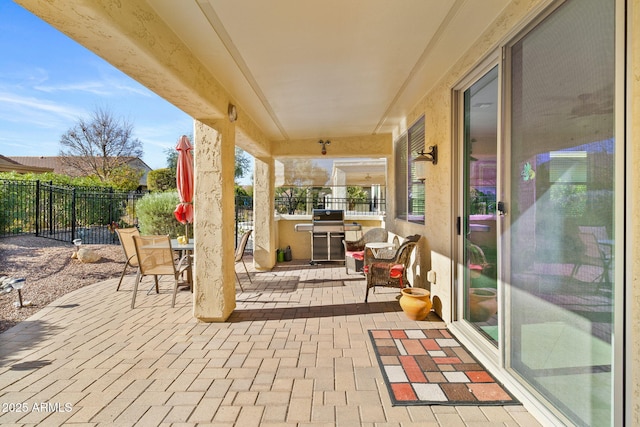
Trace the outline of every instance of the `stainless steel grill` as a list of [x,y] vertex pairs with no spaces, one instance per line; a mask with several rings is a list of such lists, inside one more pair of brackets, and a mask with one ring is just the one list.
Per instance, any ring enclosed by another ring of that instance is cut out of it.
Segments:
[[299,232],[306,231],[311,232],[311,263],[323,261],[345,261],[344,247],[342,241],[345,236],[345,231],[356,231],[361,229],[360,224],[344,224],[344,211],[340,210],[318,209],[314,209],[312,217],[312,224],[297,224],[294,229]]
[[312,262],[323,261],[344,261],[345,257],[344,248],[342,241],[344,238],[344,211],[339,210],[313,209],[312,222],[313,227],[312,236]]

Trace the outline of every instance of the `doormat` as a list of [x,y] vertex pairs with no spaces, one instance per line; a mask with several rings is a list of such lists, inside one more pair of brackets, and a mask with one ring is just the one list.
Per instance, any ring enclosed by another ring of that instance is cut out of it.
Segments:
[[447,329],[427,329],[425,330],[370,330],[369,334],[393,405],[505,405],[520,404],[503,385],[498,382]]

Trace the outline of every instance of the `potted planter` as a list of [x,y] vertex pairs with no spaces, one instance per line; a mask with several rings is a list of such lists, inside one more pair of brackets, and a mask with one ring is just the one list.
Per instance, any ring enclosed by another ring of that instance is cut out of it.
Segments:
[[410,288],[404,288],[401,292],[400,305],[407,317],[412,320],[424,320],[428,315],[432,307],[432,304],[430,300],[430,292],[425,289],[419,288]]
[[469,298],[470,320],[473,322],[485,322],[490,318],[497,313],[497,290],[490,288],[469,288]]

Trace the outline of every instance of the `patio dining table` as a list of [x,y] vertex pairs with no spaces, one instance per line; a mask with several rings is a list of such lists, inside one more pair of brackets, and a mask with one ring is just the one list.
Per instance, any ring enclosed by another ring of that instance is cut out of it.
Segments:
[[188,267],[186,271],[187,273],[187,284],[191,290],[193,286],[192,261],[192,256],[194,249],[194,239],[191,238],[187,243],[179,243],[177,239],[171,239],[171,247],[174,252],[179,252],[180,256],[180,262],[183,262],[183,260],[187,263]]

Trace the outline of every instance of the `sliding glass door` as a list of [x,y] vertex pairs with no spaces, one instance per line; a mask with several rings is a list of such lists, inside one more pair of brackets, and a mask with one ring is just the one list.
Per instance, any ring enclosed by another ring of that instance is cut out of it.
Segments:
[[614,0],[574,0],[566,2],[510,47],[509,64],[510,155],[508,159],[509,205],[508,274],[505,278],[509,284],[509,340],[506,344],[511,368],[575,425],[608,426],[612,421],[613,371],[614,269],[616,225],[614,221],[616,139],[614,117],[615,82],[615,49]]
[[476,330],[496,347],[499,339],[498,321],[497,240],[497,176],[498,132],[498,96],[499,90],[498,67],[497,65],[463,91],[463,160],[463,211],[460,218],[462,255],[462,291],[464,319],[471,323]]
[[458,225],[457,316],[461,331],[508,376],[514,380],[566,424],[585,426],[610,426],[617,420],[615,395],[621,393],[620,366],[622,318],[622,262],[617,256],[623,249],[622,185],[619,172],[624,167],[622,127],[616,119],[624,116],[620,82],[625,73],[615,55],[618,50],[615,17],[616,0],[569,0],[559,2],[504,48],[501,65],[486,66],[458,89],[459,129],[460,204]]

